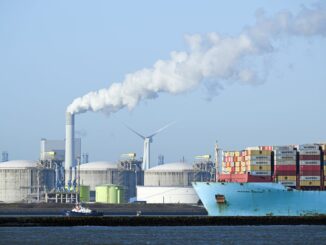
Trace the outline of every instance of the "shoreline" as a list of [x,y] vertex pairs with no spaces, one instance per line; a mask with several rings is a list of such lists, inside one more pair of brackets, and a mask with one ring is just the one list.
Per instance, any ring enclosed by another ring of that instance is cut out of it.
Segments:
[[137,216],[128,217],[124,216],[90,217],[63,217],[0,217],[0,227],[26,227],[49,226],[130,226],[249,226],[272,225],[326,225],[326,216],[245,216],[215,217],[203,216],[173,216],[169,217],[165,216],[149,216],[145,217],[143,216],[135,217]]

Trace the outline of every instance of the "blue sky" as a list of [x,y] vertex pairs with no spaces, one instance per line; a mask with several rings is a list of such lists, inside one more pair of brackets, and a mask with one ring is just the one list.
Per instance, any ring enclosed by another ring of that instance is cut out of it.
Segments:
[[[295,14],[304,6],[312,6],[310,1],[117,1],[0,1],[0,151],[7,150],[11,159],[38,159],[40,138],[64,139],[65,109],[75,98],[92,91],[108,87],[114,82],[121,82],[127,74],[153,65],[159,59],[168,59],[171,51],[182,51],[188,49],[184,36],[188,34],[201,34],[216,32],[224,36],[237,36],[245,27],[255,25],[255,15],[263,9],[268,17],[280,11],[287,10]],[[177,161],[183,157],[191,163],[195,155],[213,153],[214,143],[217,139],[223,149],[241,149],[247,146],[262,145],[277,145],[326,141],[325,122],[326,118],[324,96],[326,89],[326,47],[325,36],[289,37],[273,43],[275,52],[267,57],[267,75],[260,85],[245,85],[236,81],[227,81],[213,98],[203,84],[190,91],[178,95],[162,94],[156,99],[143,101],[131,111],[125,108],[108,116],[100,112],[87,112],[76,116],[76,130],[82,137],[83,152],[88,152],[91,160],[117,160],[122,153],[135,152],[142,157],[143,141],[124,127],[123,122],[144,134],[149,134],[173,120],[177,123],[155,137],[152,146],[152,164],[156,165],[158,154],[164,154],[166,163]],[[255,57],[247,63],[260,73],[263,68],[255,62],[262,57]]]

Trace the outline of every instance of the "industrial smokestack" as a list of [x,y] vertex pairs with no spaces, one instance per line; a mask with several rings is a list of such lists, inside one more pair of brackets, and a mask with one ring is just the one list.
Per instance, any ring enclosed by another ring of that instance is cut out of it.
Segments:
[[68,185],[68,189],[70,189],[71,185],[72,175],[72,168],[75,164],[74,163],[74,120],[74,114],[67,112],[66,115],[66,130],[65,149],[65,169],[67,174],[66,175],[66,185]]

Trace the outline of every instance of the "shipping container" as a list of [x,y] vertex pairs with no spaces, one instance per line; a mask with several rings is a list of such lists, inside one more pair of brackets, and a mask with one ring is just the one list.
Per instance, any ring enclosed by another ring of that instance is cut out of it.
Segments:
[[250,175],[261,176],[271,176],[271,171],[254,171],[250,172]]
[[320,181],[320,176],[300,176],[300,181]]
[[283,155],[285,156],[280,156],[274,157],[274,161],[277,162],[293,161],[296,161],[296,156],[287,156]]
[[306,172],[311,171],[320,172],[321,170],[321,169],[320,165],[301,165],[299,169],[301,174],[301,172]]
[[299,159],[301,163],[301,161],[312,160],[319,160],[320,162],[320,157],[319,153],[318,155],[301,155],[300,153]]
[[305,150],[319,150],[319,145],[315,144],[302,144],[304,145],[299,145],[299,149],[300,151]]
[[292,161],[274,161],[274,166],[292,166],[292,165],[296,166],[296,161],[290,160]]
[[261,150],[265,150],[272,151],[273,150],[273,146],[260,146],[259,149]]
[[283,153],[294,152],[292,151],[296,152],[297,151],[293,149],[295,148],[291,146],[275,146],[274,148],[273,146],[273,151],[276,153],[281,152],[279,153],[285,152]]
[[271,161],[262,161],[258,160],[256,161],[252,160],[254,161],[246,161],[246,165],[248,166],[255,165],[271,165]]
[[274,171],[291,171],[296,172],[296,165],[274,165]]
[[320,155],[320,150],[302,150],[298,152],[301,154],[299,155]]
[[303,181],[300,180],[300,186],[318,186],[319,188],[320,184],[320,181],[316,180],[318,181],[301,180]]
[[260,150],[259,146],[251,146],[253,147],[248,147],[244,150],[248,151],[247,150],[249,151],[254,150],[255,151],[259,151]]
[[260,155],[269,156],[271,155],[271,151],[261,150],[246,150],[246,154],[247,156],[256,155]]
[[280,183],[284,185],[285,186],[294,186],[292,187],[296,186],[296,181],[277,181]]
[[320,166],[321,164],[320,160],[303,160],[299,162],[300,166],[306,166],[304,165],[314,166],[318,166],[316,165]]
[[274,176],[295,176],[297,175],[296,171],[281,171],[277,170],[279,171],[274,171]]
[[296,175],[292,176],[277,176],[276,179],[278,181],[296,181]]
[[258,161],[256,160],[263,161],[271,161],[271,155],[250,155],[245,157],[245,161]]
[[271,171],[271,166],[269,165],[252,165],[247,167],[247,171],[251,171],[249,172],[256,171]]

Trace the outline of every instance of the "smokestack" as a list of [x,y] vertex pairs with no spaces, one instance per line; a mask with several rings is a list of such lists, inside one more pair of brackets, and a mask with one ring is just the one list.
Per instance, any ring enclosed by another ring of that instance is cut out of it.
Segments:
[[66,115],[66,130],[65,149],[65,169],[67,174],[68,171],[68,176],[66,175],[66,184],[67,184],[69,189],[70,189],[72,177],[72,168],[75,164],[74,163],[74,120],[74,114],[67,112]]

